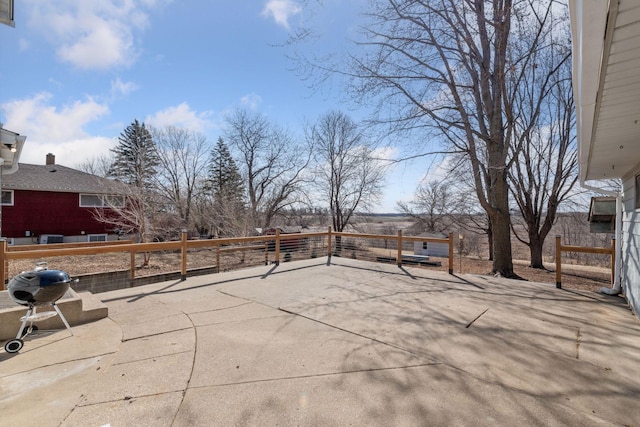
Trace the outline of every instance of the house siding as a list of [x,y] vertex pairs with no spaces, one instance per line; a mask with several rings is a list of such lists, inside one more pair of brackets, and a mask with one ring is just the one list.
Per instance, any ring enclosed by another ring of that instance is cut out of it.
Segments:
[[635,188],[635,174],[640,173],[640,169],[623,179],[623,203],[622,236],[622,250],[621,259],[623,266],[621,274],[621,279],[625,294],[630,304],[636,315],[640,315],[640,210],[635,210],[635,192],[639,190]]
[[25,237],[25,232],[29,231],[34,238],[43,234],[61,234],[67,236],[85,234],[101,234],[109,232],[106,225],[98,222],[93,217],[94,208],[80,208],[79,203],[79,193],[74,193],[14,190],[14,206],[2,206],[2,233],[4,237],[13,238]]

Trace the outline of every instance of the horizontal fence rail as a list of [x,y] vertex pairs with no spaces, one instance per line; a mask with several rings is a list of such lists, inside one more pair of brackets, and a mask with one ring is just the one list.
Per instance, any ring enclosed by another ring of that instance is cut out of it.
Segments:
[[557,235],[556,238],[556,288],[561,289],[562,261],[562,252],[572,252],[611,255],[611,281],[613,285],[615,275],[615,238],[612,239],[611,246],[610,248],[604,247],[585,247],[566,245],[562,245],[561,240],[561,236]]
[[373,239],[386,242],[393,242],[397,248],[397,253],[394,258],[400,268],[403,262],[403,242],[426,242],[443,243],[448,245],[448,266],[449,274],[453,274],[453,232],[446,238],[403,236],[401,230],[395,235],[364,234],[332,231],[330,226],[326,232],[304,233],[282,233],[278,230],[272,235],[213,239],[188,240],[186,232],[181,233],[181,241],[142,243],[133,243],[129,241],[119,241],[84,243],[8,246],[6,241],[0,242],[0,279],[5,288],[8,280],[9,262],[24,259],[44,259],[50,257],[73,256],[86,256],[113,253],[130,253],[130,279],[135,278],[136,264],[135,254],[140,253],[180,251],[180,279],[185,280],[187,276],[188,254],[189,250],[207,249],[215,251],[216,272],[220,272],[221,255],[231,253],[264,252],[264,263],[268,264],[271,258],[277,266],[281,260],[281,252],[285,252],[285,261],[291,258],[291,254],[310,242],[314,242],[311,258],[317,256],[318,245],[316,241],[326,241],[326,256],[338,255],[349,246],[344,243],[348,239]]

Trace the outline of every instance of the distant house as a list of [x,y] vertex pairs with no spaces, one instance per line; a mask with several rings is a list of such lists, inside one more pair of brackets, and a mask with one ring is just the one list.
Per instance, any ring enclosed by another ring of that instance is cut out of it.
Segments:
[[55,156],[48,154],[45,165],[20,164],[15,172],[2,176],[2,237],[7,238],[10,244],[57,243],[65,242],[102,241],[117,238],[110,226],[96,220],[93,214],[96,208],[105,210],[107,196],[112,200],[118,200],[118,196],[113,196],[114,181],[66,167],[55,163]]
[[618,179],[622,180],[622,194],[610,194],[617,197],[615,228],[617,237],[615,283],[613,289],[604,289],[605,293],[616,294],[623,293],[636,313],[640,315],[640,71],[640,3],[636,0],[569,0],[571,22],[573,63],[573,84],[576,101],[577,127],[581,186],[589,188],[598,186],[597,180]]
[[[449,253],[449,243],[429,242],[425,241],[421,242],[417,241],[418,242],[414,242],[414,254],[422,256],[448,257]],[[448,239],[447,235],[440,233],[434,233],[430,234],[424,233],[417,236],[420,237],[442,239]]]
[[[300,234],[302,227],[292,227],[282,228],[278,227],[276,228],[270,228],[262,230],[262,234],[266,236],[275,235],[279,231],[280,235],[282,236],[280,240],[280,249],[285,252],[290,251],[295,251],[299,250],[303,242],[300,238],[287,239],[285,235],[290,234]],[[268,246],[268,250],[273,251],[275,250],[275,241],[269,241],[267,245]]]

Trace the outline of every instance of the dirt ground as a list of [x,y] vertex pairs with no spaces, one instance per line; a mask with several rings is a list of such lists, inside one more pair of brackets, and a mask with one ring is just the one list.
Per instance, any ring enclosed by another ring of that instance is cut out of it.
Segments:
[[[129,253],[117,253],[77,257],[56,257],[47,260],[50,268],[64,270],[73,277],[81,274],[129,269],[131,264]],[[598,292],[601,287],[611,287],[611,272],[610,268],[563,264],[562,283],[563,288],[583,291]],[[141,267],[143,263],[142,253],[136,256],[136,276],[147,276],[180,270],[180,254],[175,252],[152,253],[149,266]],[[224,255],[221,259],[221,271],[229,271],[264,264],[265,260],[264,251],[242,254],[237,252]],[[525,280],[556,285],[555,264],[546,264],[547,270],[529,268],[527,261],[514,260],[514,271]],[[453,267],[454,273],[490,275],[492,267],[491,261],[469,257],[461,258],[455,253]],[[188,269],[211,266],[215,265],[215,251],[200,250],[188,252]],[[36,260],[17,260],[9,263],[9,278],[21,272],[33,269]],[[448,271],[448,259],[444,258],[440,267],[422,267],[426,269]],[[308,252],[293,255],[293,260],[309,258]],[[376,260],[369,254],[359,254],[357,259]],[[274,258],[271,252],[270,259]]]
[[[598,292],[601,287],[612,287],[611,276],[611,270],[606,268],[563,264],[561,282],[563,288],[585,291],[589,291]],[[551,265],[545,265],[546,270],[536,269],[529,267],[529,262],[521,260],[514,260],[514,271],[521,277],[526,280],[536,282],[555,284],[556,280],[555,264]],[[487,260],[481,260],[469,258],[463,258],[462,267],[462,273],[485,274],[490,274],[491,268],[491,262]],[[460,271],[459,266],[454,266],[454,272]]]

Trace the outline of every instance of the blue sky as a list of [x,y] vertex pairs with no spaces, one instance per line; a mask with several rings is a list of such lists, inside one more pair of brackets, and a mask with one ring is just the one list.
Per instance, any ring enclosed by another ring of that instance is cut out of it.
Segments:
[[[251,108],[267,115],[271,120],[301,136],[302,124],[333,108],[342,109],[357,119],[365,113],[353,110],[342,98],[339,83],[331,80],[319,91],[314,91],[291,69],[296,65],[287,58],[287,50],[279,46],[287,39],[288,33],[300,20],[310,18],[310,12],[292,0],[247,0],[243,1],[201,0],[58,0],[51,2],[36,0],[15,0],[15,28],[0,25],[0,86],[0,120],[7,129],[28,136],[21,158],[22,163],[43,164],[47,153],[55,153],[57,163],[72,167],[90,158],[105,154],[116,144],[118,135],[135,119],[160,127],[170,125],[187,128],[202,133],[213,144],[221,134],[224,115],[239,107]],[[367,0],[327,0],[313,16],[314,25],[324,35],[312,48],[333,50],[348,43],[356,30],[357,12]],[[384,198],[377,212],[393,212],[397,200],[409,200],[425,171],[418,163],[397,165],[389,175]],[[400,155],[396,148],[386,147],[381,152],[390,159]]]

